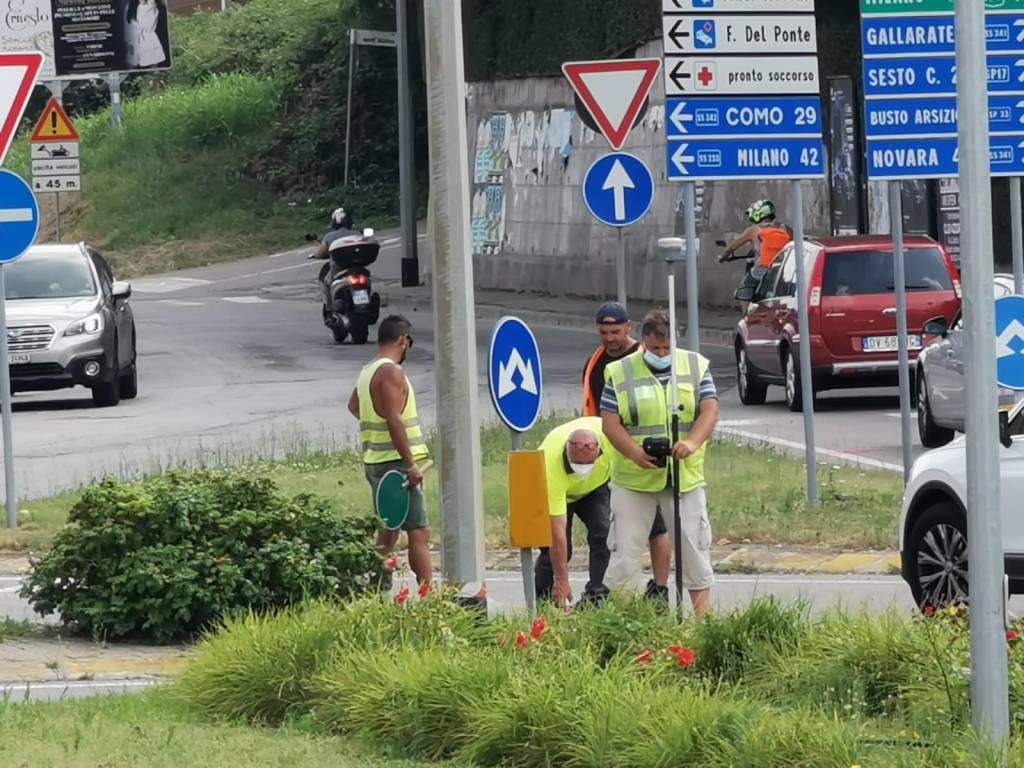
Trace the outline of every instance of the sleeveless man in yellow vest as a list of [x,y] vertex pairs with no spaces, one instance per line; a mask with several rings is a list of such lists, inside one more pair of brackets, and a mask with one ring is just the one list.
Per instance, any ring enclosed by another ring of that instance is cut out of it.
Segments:
[[[711,534],[704,488],[704,454],[718,419],[719,403],[708,360],[699,354],[671,348],[669,318],[665,312],[652,312],[645,319],[642,330],[643,349],[607,367],[607,384],[601,400],[603,432],[613,447],[611,462],[611,559],[606,580],[611,589],[635,590],[642,577],[642,559],[654,517],[660,510],[671,536],[675,536],[670,461],[661,461],[645,452],[645,440],[671,439],[671,394],[669,390],[672,356],[675,355],[680,409],[680,440],[671,448],[673,457],[679,461],[683,581],[698,617],[710,608],[710,589],[715,580],[710,556]],[[660,597],[668,601],[668,584],[655,584]]]
[[[401,316],[390,316],[381,323],[378,330],[378,356],[362,370],[348,406],[350,413],[359,419],[365,472],[375,500],[378,485],[387,472],[396,469],[406,472],[411,490],[408,516],[402,527],[408,537],[410,566],[421,584],[431,581],[430,538],[422,483],[423,477],[416,464],[429,454],[417,412],[415,394],[401,367],[413,343],[410,322]],[[390,553],[398,543],[399,532],[382,529],[378,535],[378,545],[382,552]]]

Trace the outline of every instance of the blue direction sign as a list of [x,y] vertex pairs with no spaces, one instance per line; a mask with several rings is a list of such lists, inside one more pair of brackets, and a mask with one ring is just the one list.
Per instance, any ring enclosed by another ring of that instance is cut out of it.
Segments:
[[[868,173],[870,178],[878,180],[909,178],[929,178],[958,176],[958,139],[954,137],[918,137],[903,139],[868,139]],[[1020,137],[1005,137],[991,136],[990,141],[991,172],[993,176],[1013,176],[1024,175],[1024,140]]]
[[583,188],[586,205],[595,218],[608,225],[618,227],[631,225],[640,219],[648,212],[654,197],[654,181],[651,172],[641,160],[631,154],[619,152],[603,156],[592,165],[586,175]]
[[995,300],[995,328],[997,339],[997,381],[1001,387],[1016,390],[1024,390],[1024,296],[1009,296]]
[[491,339],[488,366],[490,395],[499,417],[511,430],[526,433],[534,424],[541,412],[542,374],[540,355],[536,339],[526,324],[514,317],[503,317],[496,325]]
[[[894,59],[864,59],[864,88],[866,97],[936,95],[956,95],[956,59],[952,57],[911,57]],[[992,93],[1024,92],[1024,56],[990,55],[987,59],[988,90]]]
[[785,135],[805,135],[822,136],[820,98],[816,96],[800,97],[757,97],[740,99],[713,97],[667,99],[667,132],[669,138],[702,137],[778,136]]
[[823,176],[825,169],[823,145],[820,136],[811,138],[774,138],[769,141],[762,139],[699,139],[689,140],[669,139],[668,144],[668,179],[673,180],[723,180],[753,178],[814,178]]
[[[877,99],[866,102],[865,119],[868,134],[874,138],[918,136],[958,135],[956,96],[945,96],[914,99]],[[991,134],[1024,134],[1024,95],[997,95],[989,96],[989,121]]]
[[25,253],[34,243],[38,234],[40,220],[38,204],[34,193],[29,185],[17,175],[7,170],[0,170],[0,263],[13,262]]
[[[865,56],[888,56],[912,53],[916,55],[955,55],[955,19],[952,13],[940,16],[880,17],[864,18],[862,26],[862,51]],[[991,53],[1024,53],[1024,14],[1001,14],[986,16],[986,48]]]

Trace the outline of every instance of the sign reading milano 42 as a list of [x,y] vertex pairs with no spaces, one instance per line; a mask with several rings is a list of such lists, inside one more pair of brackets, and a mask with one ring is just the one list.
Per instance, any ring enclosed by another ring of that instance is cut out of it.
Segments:
[[[862,14],[880,14],[891,13],[895,14],[914,13],[951,13],[955,11],[954,0],[860,0],[860,6]],[[1024,10],[1024,0],[986,0],[985,7],[987,11],[997,11],[1001,10],[1012,11]]]

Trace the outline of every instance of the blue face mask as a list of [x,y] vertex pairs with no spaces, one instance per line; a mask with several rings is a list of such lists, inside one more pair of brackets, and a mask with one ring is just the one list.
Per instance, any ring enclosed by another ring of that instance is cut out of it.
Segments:
[[662,357],[655,354],[648,350],[645,350],[644,354],[644,358],[648,365],[655,369],[664,370],[671,367],[672,359],[672,354]]

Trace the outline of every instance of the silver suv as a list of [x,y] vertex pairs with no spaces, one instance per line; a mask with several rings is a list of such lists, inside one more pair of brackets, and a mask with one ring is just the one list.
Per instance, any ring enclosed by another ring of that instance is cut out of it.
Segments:
[[87,244],[34,246],[20,259],[6,267],[6,302],[10,373],[14,392],[64,389],[80,385],[91,389],[94,403],[99,407],[116,406],[121,399],[133,399],[138,392],[136,334],[133,312],[129,302],[131,287],[128,282],[115,281],[109,265],[101,255]]

